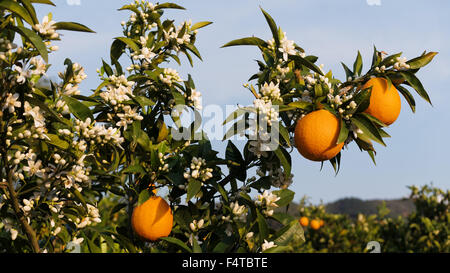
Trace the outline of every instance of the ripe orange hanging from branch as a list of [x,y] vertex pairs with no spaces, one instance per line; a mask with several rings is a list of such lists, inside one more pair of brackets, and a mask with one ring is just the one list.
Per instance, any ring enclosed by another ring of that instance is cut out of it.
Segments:
[[309,219],[306,217],[301,217],[299,220],[299,224],[300,222],[301,226],[305,227],[309,225]]
[[133,211],[131,220],[133,229],[137,235],[146,240],[155,241],[162,237],[168,236],[172,230],[173,222],[173,216],[172,211],[170,207],[166,201],[162,198],[157,196],[152,196],[146,201],[142,204],[137,206]]
[[315,161],[323,161],[332,159],[339,153],[344,145],[344,142],[337,144],[340,130],[340,120],[329,111],[322,109],[310,113],[298,121],[295,130],[295,134],[294,138],[296,146],[301,155],[310,160]]
[[371,95],[370,99],[370,103],[368,107],[364,112],[369,114],[378,119],[385,124],[389,125],[395,122],[399,115],[401,110],[401,101],[400,96],[398,91],[392,83],[389,88],[388,81],[384,78],[371,78],[365,85],[364,83],[363,89],[367,88],[372,87]]

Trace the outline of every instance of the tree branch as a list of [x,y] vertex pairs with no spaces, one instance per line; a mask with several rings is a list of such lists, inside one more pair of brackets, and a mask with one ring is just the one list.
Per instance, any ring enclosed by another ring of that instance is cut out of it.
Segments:
[[23,212],[20,207],[18,199],[17,193],[14,188],[13,179],[13,170],[8,170],[7,168],[8,176],[7,187],[10,194],[10,197],[12,201],[14,211],[20,222],[22,227],[25,232],[32,247],[35,253],[39,253],[40,249],[35,231],[33,229],[28,223],[28,222]]

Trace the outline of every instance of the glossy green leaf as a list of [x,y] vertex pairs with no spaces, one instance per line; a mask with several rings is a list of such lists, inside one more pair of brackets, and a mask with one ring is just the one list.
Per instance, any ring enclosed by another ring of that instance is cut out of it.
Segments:
[[29,24],[33,27],[34,23],[33,20],[26,8],[25,8],[19,4],[15,1],[9,0],[4,0],[0,1],[0,8],[8,10],[13,13],[17,15],[27,22]]
[[181,250],[184,250],[185,252],[192,253],[192,251],[185,243],[178,239],[174,237],[161,237],[160,239],[169,243],[179,246]]
[[81,32],[95,33],[95,31],[94,31],[88,27],[82,24],[74,22],[58,22],[54,24],[54,25],[57,30],[65,30]]
[[198,22],[191,26],[190,30],[193,31],[197,29],[199,29],[207,26],[213,23],[208,21],[204,21],[202,22]]
[[410,64],[410,69],[417,69],[425,66],[432,61],[434,57],[439,53],[437,52],[430,52],[421,56],[410,60],[406,62],[409,66]]
[[43,41],[41,37],[33,31],[21,26],[12,26],[11,28],[19,33],[27,40],[32,44],[33,44],[36,49],[39,53],[45,62],[48,62],[48,53],[47,48]]
[[397,86],[397,90],[401,93],[407,102],[411,109],[413,113],[415,113],[416,103],[414,98],[410,92],[405,88],[402,86]]
[[377,128],[376,128],[370,120],[363,115],[359,114],[357,114],[351,118],[351,120],[358,128],[362,130],[363,134],[370,138],[371,139],[383,145],[384,146],[386,146],[379,133]]
[[243,38],[234,40],[229,42],[222,46],[222,48],[226,47],[235,46],[247,45],[256,46],[260,46],[265,47],[267,46],[267,42],[259,38],[255,37],[246,37],[248,38]]
[[418,78],[412,73],[407,71],[401,71],[403,72],[399,72],[406,80],[409,85],[424,99],[431,104],[432,104],[428,94],[425,90],[422,84]]

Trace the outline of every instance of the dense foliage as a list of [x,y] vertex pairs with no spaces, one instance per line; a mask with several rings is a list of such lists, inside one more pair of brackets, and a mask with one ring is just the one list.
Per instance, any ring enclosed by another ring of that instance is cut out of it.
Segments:
[[316,231],[310,227],[305,228],[305,243],[294,247],[294,252],[369,252],[374,250],[366,247],[370,241],[380,242],[381,252],[450,252],[450,218],[449,205],[450,191],[428,186],[418,187],[413,186],[409,197],[414,204],[415,210],[408,216],[388,217],[389,209],[380,205],[378,214],[367,215],[359,214],[356,220],[345,214],[336,214],[328,213],[323,205],[316,206],[309,204],[304,198],[300,204],[298,212],[300,216],[324,221],[324,225]]
[[[109,60],[99,60],[101,68],[97,71],[102,83],[89,94],[82,94],[79,85],[87,77],[81,65],[68,59],[64,61],[66,69],[59,74],[59,81],[47,81],[48,55],[59,49],[51,43],[60,39],[59,30],[94,32],[82,24],[70,22],[55,22],[50,13],[39,22],[33,4],[55,5],[49,0],[0,0],[0,163],[0,250],[6,252],[70,252],[75,247],[87,252],[279,252],[293,251],[305,241],[303,230],[298,220],[280,210],[290,204],[295,193],[287,188],[293,183],[291,163],[292,141],[296,121],[314,110],[325,109],[339,118],[341,124],[338,142],[348,144],[353,141],[374,159],[375,152],[372,141],[385,145],[382,138],[390,136],[381,128],[387,126],[364,111],[370,99],[370,88],[362,89],[362,84],[373,77],[383,77],[396,86],[414,110],[414,98],[404,86],[409,86],[425,99],[431,102],[415,73],[432,60],[436,53],[430,52],[408,61],[395,54],[384,58],[383,52],[374,49],[373,62],[367,74],[362,75],[361,54],[356,58],[353,71],[344,66],[348,78],[343,83],[333,77],[331,71],[325,74],[322,66],[316,66],[317,57],[309,56],[277,27],[270,15],[263,11],[274,38],[267,41],[254,37],[235,40],[224,46],[255,45],[261,50],[265,62],[257,61],[261,70],[249,80],[257,80],[256,86],[246,85],[256,98],[252,106],[240,108],[225,120],[224,125],[241,117],[228,131],[224,139],[240,133],[248,139],[242,152],[229,140],[223,159],[213,148],[206,132],[201,131],[201,95],[190,75],[180,75],[171,65],[182,65],[182,56],[193,66],[193,57],[202,58],[195,44],[198,31],[212,22],[193,23],[189,20],[177,25],[173,20],[164,18],[167,9],[184,10],[181,6],[171,3],[153,4],[138,0],[118,10],[131,13],[127,21],[122,22],[123,36],[115,38],[111,45]],[[129,222],[134,209],[154,195],[160,195],[166,199],[173,213],[174,223],[169,236],[150,242],[138,237]],[[187,113],[194,114],[196,118],[191,124],[183,124],[181,116]],[[339,170],[341,153],[330,160],[335,170]],[[277,229],[269,226],[267,221],[277,221]]]

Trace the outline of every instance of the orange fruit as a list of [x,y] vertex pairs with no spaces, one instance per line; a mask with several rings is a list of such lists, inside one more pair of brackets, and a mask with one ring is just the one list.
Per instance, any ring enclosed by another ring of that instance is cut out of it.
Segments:
[[162,237],[168,236],[172,230],[173,222],[173,215],[170,207],[168,203],[162,198],[158,196],[152,196],[146,201],[142,204],[135,207],[133,211],[131,220],[133,229],[137,235],[146,240],[155,241]]
[[320,223],[320,227],[323,227],[325,223],[323,222],[325,221],[321,220],[318,222]]
[[401,101],[400,96],[398,91],[392,83],[389,89],[388,86],[388,81],[384,78],[371,78],[368,82],[364,84],[363,89],[367,88],[372,87],[372,92],[371,94],[369,107],[363,112],[365,112],[375,117],[385,124],[389,125],[395,122],[399,115],[401,110]]
[[315,161],[325,161],[334,158],[341,150],[345,143],[337,143],[340,130],[340,120],[330,112],[322,109],[309,113],[298,121],[295,130],[294,138],[296,146],[301,155],[310,160]]
[[301,226],[305,227],[309,225],[309,219],[306,217],[301,217],[299,220],[299,221],[301,225]]
[[317,230],[320,228],[320,223],[319,221],[314,219],[314,220],[311,221],[310,226],[312,229]]

